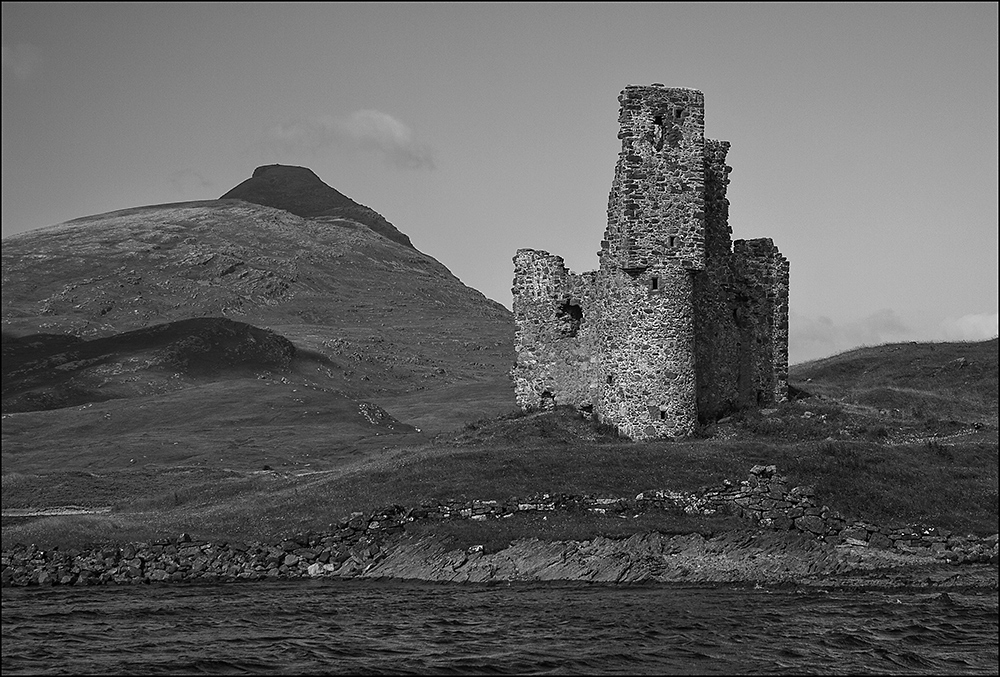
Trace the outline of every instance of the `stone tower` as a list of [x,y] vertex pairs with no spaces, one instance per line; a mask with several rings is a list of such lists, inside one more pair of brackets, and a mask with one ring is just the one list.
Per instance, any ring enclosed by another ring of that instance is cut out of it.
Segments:
[[621,148],[609,200],[607,229],[601,244],[599,270],[578,275],[566,269],[562,258],[542,251],[521,248],[514,258],[513,308],[517,325],[517,361],[512,373],[517,401],[526,411],[568,403],[614,426],[633,439],[690,435],[699,421],[713,420],[734,410],[784,400],[787,388],[788,263],[768,239],[731,242],[726,191],[730,169],[725,163],[729,143],[705,140],[703,94],[696,90],[657,86],[628,86],[619,96]]

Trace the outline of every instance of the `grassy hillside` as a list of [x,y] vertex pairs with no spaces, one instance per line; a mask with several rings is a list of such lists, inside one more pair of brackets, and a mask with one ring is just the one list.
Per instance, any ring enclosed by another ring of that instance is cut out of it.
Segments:
[[978,422],[996,427],[998,407],[998,340],[994,339],[981,342],[923,343],[890,344],[860,348],[839,355],[792,366],[790,377],[812,393],[879,410],[895,419],[915,418],[954,419],[969,422]]
[[[311,379],[356,399],[400,398],[401,416],[407,417],[413,394],[442,388],[452,404],[444,419],[422,414],[414,424],[445,426],[482,415],[476,399],[488,396],[491,412],[513,405],[506,374],[512,361],[513,324],[509,311],[466,286],[432,258],[350,221],[328,222],[297,217],[288,212],[233,200],[128,209],[5,238],[3,250],[3,323],[5,339],[43,334],[66,334],[92,340],[190,318],[227,318],[266,329],[289,339],[301,353],[318,357]],[[473,402],[469,411],[462,411],[466,400]]]
[[[744,412],[705,427],[692,440],[631,443],[565,409],[530,415],[516,412],[508,370],[514,361],[511,312],[462,283],[381,217],[327,186],[306,169],[273,166],[260,169],[224,199],[135,208],[80,219],[3,240],[3,362],[2,509],[77,507],[106,510],[99,514],[3,518],[3,547],[19,541],[62,545],[149,539],[184,531],[206,538],[275,540],[290,531],[321,529],[352,511],[447,498],[499,499],[549,492],[630,496],[654,488],[685,490],[745,478],[752,464],[775,464],[796,484],[815,484],[818,500],[850,516],[882,522],[921,522],[978,534],[997,532],[997,342],[878,346],[792,367],[793,400],[759,412]],[[623,520],[580,515],[562,520],[465,525],[462,538],[492,541],[535,533],[554,538],[655,529],[672,531],[727,528],[711,520],[670,517]]]
[[[324,528],[347,513],[394,504],[413,505],[430,498],[504,498],[544,492],[587,493],[626,497],[651,488],[693,490],[728,479],[741,480],[755,463],[773,463],[796,484],[814,484],[818,499],[848,516],[884,523],[924,523],[983,535],[997,532],[997,429],[978,413],[940,420],[915,411],[939,382],[912,380],[913,400],[902,391],[898,412],[854,402],[860,392],[847,375],[862,372],[847,353],[839,357],[838,368],[827,373],[792,371],[796,387],[838,395],[818,394],[713,425],[690,441],[630,443],[564,409],[542,414],[512,414],[486,419],[443,435],[385,429],[349,440],[323,439],[329,427],[288,405],[293,393],[271,384],[273,420],[236,419],[247,411],[236,406],[230,420],[205,421],[206,426],[178,425],[178,446],[167,435],[156,445],[135,428],[118,432],[136,454],[70,446],[60,454],[60,471],[51,470],[51,453],[16,451],[8,455],[5,433],[3,508],[43,504],[112,505],[109,515],[68,516],[4,522],[4,543],[100,539],[144,540],[157,533],[187,531],[214,538],[275,539],[288,532]],[[551,537],[650,529],[718,529],[721,525],[668,517],[624,522],[584,515],[567,522],[463,525],[462,538],[484,541],[526,535],[540,528]],[[941,370],[962,354],[997,365],[996,341],[973,344],[912,345],[915,354],[935,353]],[[6,432],[16,420],[23,436],[45,428],[44,413],[16,415],[4,422]],[[88,432],[109,420],[80,411],[77,425]],[[53,432],[52,447],[77,435],[70,429]],[[321,394],[311,393],[305,407],[318,407]],[[204,452],[193,454],[185,445],[197,439]],[[909,344],[893,351],[904,361]],[[927,361],[927,373],[941,374]]]

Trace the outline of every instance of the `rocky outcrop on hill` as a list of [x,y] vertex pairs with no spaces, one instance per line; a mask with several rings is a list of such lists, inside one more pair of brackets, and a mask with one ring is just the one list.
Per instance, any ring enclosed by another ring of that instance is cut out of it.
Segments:
[[322,216],[332,222],[343,219],[366,225],[375,232],[391,240],[412,248],[410,239],[374,210],[358,203],[321,181],[317,175],[308,168],[275,164],[257,167],[251,177],[221,196],[220,199],[238,199],[252,203],[281,209],[301,217],[314,219]]

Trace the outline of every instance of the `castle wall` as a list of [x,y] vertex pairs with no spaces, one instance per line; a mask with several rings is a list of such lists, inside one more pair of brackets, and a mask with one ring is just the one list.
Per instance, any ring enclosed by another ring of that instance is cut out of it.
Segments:
[[758,406],[785,399],[787,392],[788,264],[769,238],[738,240],[734,243],[734,266],[745,282],[748,296],[740,308],[742,324],[740,331],[743,354],[738,385],[742,406]]
[[607,230],[601,244],[599,284],[604,321],[598,349],[602,392],[595,413],[633,439],[691,434],[697,421],[694,339],[694,313],[691,272],[705,269],[705,154],[703,94],[696,90],[657,86],[625,88],[620,97],[619,135],[622,145],[609,198]]
[[704,170],[704,193],[705,231],[704,235],[706,259],[716,263],[726,260],[730,257],[732,250],[732,231],[729,221],[729,202],[727,196],[727,188],[730,182],[729,175],[733,169],[726,164],[728,152],[731,146],[729,142],[706,139],[703,160]]
[[622,92],[619,122],[622,146],[609,199],[608,224],[600,255],[602,268],[641,269],[668,258],[677,259],[686,268],[700,271],[704,266],[704,106],[702,93],[694,90],[674,88],[630,86]]
[[774,377],[774,401],[785,401],[788,396],[788,348],[789,326],[789,288],[790,268],[788,260],[775,249],[773,280],[771,290],[773,315],[772,320],[772,354]]
[[604,312],[598,347],[602,393],[594,412],[600,420],[613,423],[622,433],[635,440],[658,437],[683,436],[693,433],[697,417],[695,391],[694,310],[692,303],[692,276],[680,261],[666,261],[649,270],[644,279],[634,279],[627,273],[613,269],[601,271],[598,280]]
[[769,239],[732,241],[726,193],[731,168],[725,164],[730,143],[704,139],[704,99],[698,90],[629,86],[619,95],[621,149],[609,198],[607,229],[601,245],[599,271],[578,275],[566,270],[562,257],[524,248],[515,255],[514,303],[517,361],[512,373],[517,401],[525,409],[542,409],[565,403],[589,412],[633,439],[689,435],[699,421],[713,421],[735,410],[778,402],[787,394],[788,263]]
[[516,400],[523,409],[544,409],[563,404],[584,408],[593,406],[596,378],[594,374],[596,367],[593,326],[595,322],[594,273],[578,275],[567,270],[561,257],[537,250],[520,249],[514,258],[515,274],[513,290],[513,308],[517,329],[515,341],[516,364],[512,371]]
[[740,399],[737,384],[740,372],[741,344],[737,323],[737,307],[742,303],[738,281],[733,269],[731,231],[728,219],[729,204],[726,194],[731,168],[726,165],[726,157],[730,146],[729,142],[705,140],[705,222],[706,266],[704,272],[696,274],[694,280],[695,330],[697,377],[697,402],[699,418],[702,422],[714,421],[738,408]]

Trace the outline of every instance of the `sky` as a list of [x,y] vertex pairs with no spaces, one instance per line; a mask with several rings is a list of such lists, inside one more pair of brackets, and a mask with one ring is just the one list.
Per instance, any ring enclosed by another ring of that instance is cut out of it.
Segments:
[[998,12],[996,3],[777,4],[761,3],[404,3],[165,3],[135,4],[2,2],[2,228],[4,237],[78,217],[142,205],[217,198],[267,163],[307,166],[329,185],[380,213],[465,283],[510,308],[514,252],[523,246],[559,254],[576,273],[595,269],[618,152],[618,94],[626,85],[659,83],[704,91],[706,137],[731,141],[730,223],[735,238],[770,237],[791,263],[789,358],[793,364],[861,346],[904,341],[977,340],[998,335]]

